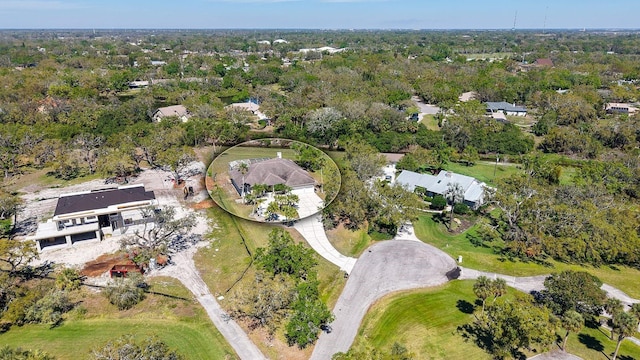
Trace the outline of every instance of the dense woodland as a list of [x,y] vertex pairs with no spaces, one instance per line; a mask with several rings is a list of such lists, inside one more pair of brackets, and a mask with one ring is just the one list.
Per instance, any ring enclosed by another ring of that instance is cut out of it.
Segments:
[[[640,99],[640,39],[636,33],[583,32],[387,31],[6,31],[0,32],[0,173],[0,215],[2,236],[11,237],[10,219],[19,213],[20,202],[9,186],[26,174],[45,170],[49,176],[67,180],[91,175],[124,178],[146,167],[162,167],[176,172],[194,158],[194,147],[232,145],[252,138],[281,137],[304,141],[328,150],[346,150],[340,161],[343,186],[335,202],[324,212],[327,227],[339,224],[393,234],[404,221],[415,218],[423,203],[418,196],[370,180],[384,162],[377,152],[406,152],[400,168],[434,172],[453,162],[468,164],[497,157],[517,164],[524,172],[496,183],[491,202],[478,213],[483,219],[474,240],[508,256],[544,262],[548,257],[571,263],[622,264],[640,269],[640,114],[606,114],[606,102],[637,103]],[[524,124],[511,118],[501,122],[486,116],[484,101],[504,101],[528,107],[528,115]],[[411,96],[441,108],[430,127],[409,118],[417,110]],[[183,104],[192,116],[186,123],[172,117],[153,123],[151,115],[158,107]],[[258,102],[270,121],[256,122],[251,115],[224,106],[249,99]],[[0,316],[20,291],[24,273],[0,288]],[[16,275],[24,263],[12,268],[18,243],[6,241],[0,259],[10,275]],[[460,94],[475,91],[475,101],[459,102]],[[551,58],[554,66],[533,66],[538,58]],[[147,88],[131,88],[132,81],[151,81]],[[297,51],[330,46],[343,51]],[[291,337],[289,342],[301,344],[301,340]]]

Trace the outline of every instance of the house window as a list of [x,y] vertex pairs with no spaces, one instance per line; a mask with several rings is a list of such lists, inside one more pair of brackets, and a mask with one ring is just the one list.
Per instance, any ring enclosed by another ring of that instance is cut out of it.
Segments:
[[130,218],[126,218],[125,220],[124,218],[124,224],[127,225],[131,225],[133,222],[134,221]]

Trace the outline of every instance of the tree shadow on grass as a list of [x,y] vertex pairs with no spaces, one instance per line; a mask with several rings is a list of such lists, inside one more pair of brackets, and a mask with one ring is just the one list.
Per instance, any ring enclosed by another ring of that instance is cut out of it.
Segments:
[[597,351],[601,353],[608,359],[610,358],[604,353],[604,347],[601,341],[590,335],[579,333],[578,336],[579,341],[589,349]]
[[473,304],[465,300],[458,300],[456,304],[456,307],[462,312],[466,314],[473,314],[475,307]]

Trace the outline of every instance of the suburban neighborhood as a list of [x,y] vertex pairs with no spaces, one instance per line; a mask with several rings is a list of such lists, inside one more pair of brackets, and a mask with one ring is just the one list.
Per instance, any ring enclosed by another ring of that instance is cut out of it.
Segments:
[[0,188],[0,359],[287,359],[342,360],[367,359],[640,359],[640,130],[640,43],[635,30],[518,30],[508,30],[100,30],[0,30],[0,162],[3,178]]

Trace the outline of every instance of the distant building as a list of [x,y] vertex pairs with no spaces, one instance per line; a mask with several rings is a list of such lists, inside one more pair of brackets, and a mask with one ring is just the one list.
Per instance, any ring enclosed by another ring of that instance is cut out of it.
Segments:
[[63,245],[70,246],[77,242],[82,241],[94,240],[101,241],[105,234],[120,235],[126,233],[130,228],[152,222],[154,218],[144,218],[140,209],[157,205],[154,192],[145,190],[144,185],[139,184],[108,189],[89,191],[60,195],[53,217],[46,222],[38,224],[36,233],[26,239],[35,241],[39,252],[46,247]]
[[540,58],[535,60],[534,65],[541,67],[553,67],[554,65],[553,61],[551,59],[547,58]]
[[611,114],[614,113],[633,114],[639,110],[639,109],[629,104],[623,103],[607,103],[605,107],[606,112]]
[[178,117],[182,122],[186,122],[191,116],[190,112],[182,105],[175,105],[171,106],[159,108],[152,113],[151,117],[153,121],[158,122],[162,121],[162,119],[166,117],[173,116]]
[[527,109],[524,107],[514,105],[516,104],[512,104],[502,101],[504,102],[486,102],[486,109],[488,113],[492,114],[498,112],[502,112],[506,115],[519,116],[527,116]]
[[436,176],[428,174],[422,174],[406,170],[403,170],[397,178],[396,183],[406,187],[410,191],[415,191],[417,187],[423,189],[427,196],[432,197],[436,195],[440,195],[444,196],[448,188],[450,183],[457,183],[462,187],[464,195],[464,204],[475,210],[483,204],[485,200],[485,192],[487,185],[472,177],[466,176],[443,170]]
[[459,101],[463,102],[467,102],[471,100],[475,100],[476,99],[478,94],[474,91],[469,91],[471,92],[466,92],[460,95],[459,97]]

